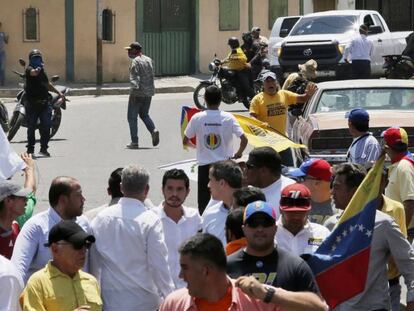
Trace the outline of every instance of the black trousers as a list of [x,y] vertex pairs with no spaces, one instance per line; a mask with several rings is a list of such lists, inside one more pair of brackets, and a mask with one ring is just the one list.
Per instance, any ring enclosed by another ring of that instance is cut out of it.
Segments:
[[198,198],[197,196],[198,204],[198,208],[200,216],[202,215],[210,199],[210,192],[208,187],[209,177],[209,169],[210,165],[201,165],[203,166],[198,166]]
[[252,73],[250,69],[242,69],[244,70],[237,71],[236,74],[236,81],[237,88],[242,97],[245,98],[247,97],[251,99],[254,97],[255,93],[254,94],[253,84]]
[[371,70],[370,61],[368,60],[352,60],[352,66],[351,64],[352,74],[352,78],[355,79],[370,79],[371,77]]

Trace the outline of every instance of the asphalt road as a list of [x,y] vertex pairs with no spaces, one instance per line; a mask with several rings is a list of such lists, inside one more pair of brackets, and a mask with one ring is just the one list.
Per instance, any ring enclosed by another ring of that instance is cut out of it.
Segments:
[[[159,94],[154,97],[151,105],[150,114],[160,133],[160,145],[152,148],[151,137],[141,120],[139,124],[140,150],[130,150],[125,147],[130,141],[128,124],[126,119],[128,95],[94,97],[90,96],[70,97],[67,110],[63,111],[63,115],[61,127],[55,137],[51,140],[49,150],[51,158],[40,158],[36,160],[38,187],[37,193],[38,201],[37,212],[46,209],[48,205],[48,192],[50,184],[53,178],[60,175],[67,175],[77,178],[82,186],[84,195],[86,199],[85,210],[99,206],[107,202],[109,198],[106,193],[107,181],[110,173],[116,168],[131,164],[137,164],[147,169],[150,174],[150,187],[149,198],[157,205],[162,201],[161,184],[163,172],[158,166],[187,159],[195,158],[195,150],[186,151],[181,147],[180,125],[181,107],[185,105],[192,106],[192,93],[176,93],[172,94]],[[21,128],[11,143],[12,148],[19,153],[25,151],[26,141],[26,128]],[[186,202],[187,206],[196,206],[196,182],[191,182],[192,190]],[[230,106],[222,103],[223,110],[234,112],[247,112],[240,103]],[[9,101],[6,105],[10,114],[15,104]],[[23,177],[15,175],[14,179],[18,182]],[[35,152],[38,152],[40,147],[37,142]]]

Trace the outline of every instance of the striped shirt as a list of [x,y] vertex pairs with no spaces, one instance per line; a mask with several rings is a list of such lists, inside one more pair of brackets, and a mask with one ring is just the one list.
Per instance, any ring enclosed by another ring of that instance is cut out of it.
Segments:
[[349,162],[363,165],[370,162],[377,160],[381,152],[381,148],[376,138],[371,133],[367,133],[363,135],[355,138],[352,143],[348,150],[347,155],[347,161]]

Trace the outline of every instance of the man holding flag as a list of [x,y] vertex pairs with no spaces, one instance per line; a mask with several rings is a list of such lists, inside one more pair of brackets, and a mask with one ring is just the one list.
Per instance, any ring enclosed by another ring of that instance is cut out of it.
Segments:
[[397,265],[398,269],[404,277],[407,288],[407,310],[414,310],[414,254],[409,243],[399,229],[393,218],[378,210],[378,200],[384,156],[382,156],[361,183],[355,193],[353,193],[354,183],[366,174],[364,168],[358,165],[347,163],[340,164],[334,168],[334,174],[332,194],[336,207],[344,210],[332,233],[322,244],[308,262],[313,271],[322,295],[333,310],[359,310],[363,311],[390,310],[390,301],[388,292],[387,269],[388,258],[391,254]]

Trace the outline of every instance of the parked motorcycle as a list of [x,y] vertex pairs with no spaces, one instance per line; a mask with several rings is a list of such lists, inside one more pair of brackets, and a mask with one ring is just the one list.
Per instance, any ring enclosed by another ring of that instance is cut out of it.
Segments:
[[383,68],[385,69],[385,75],[387,79],[409,79],[413,77],[414,73],[414,63],[412,59],[408,56],[402,55],[387,55],[383,56],[384,60]]
[[[193,99],[195,104],[198,108],[203,110],[207,109],[206,105],[204,101],[204,96],[205,90],[208,86],[212,85],[216,85],[221,89],[222,95],[222,101],[227,104],[233,104],[239,101],[243,103],[243,105],[249,110],[250,104],[248,98],[242,99],[233,81],[236,79],[236,72],[223,67],[221,61],[215,56],[213,60],[209,65],[209,70],[213,72],[209,80],[202,80],[195,90],[193,94]],[[260,78],[264,71],[267,71],[265,64],[264,68],[255,81],[253,86],[255,94],[259,93],[262,89],[262,82]],[[266,64],[269,64],[268,60],[263,62]]]
[[[12,116],[9,122],[8,139],[10,141],[12,140],[21,126],[27,127],[26,112],[26,108],[27,100],[26,95],[24,89],[24,84],[22,84],[23,88],[16,96],[17,103]],[[52,107],[52,124],[51,128],[50,137],[51,138],[56,134],[60,126],[62,117],[62,109],[66,109],[66,102],[68,99],[61,98],[55,93],[49,93]],[[65,97],[68,93],[70,89],[64,86],[55,85],[56,89],[59,90]],[[25,74],[14,70],[12,71],[17,75],[25,82]],[[51,82],[55,82],[59,80],[59,76],[55,75],[51,77]],[[26,64],[23,59],[19,59],[19,64],[25,68]],[[38,130],[40,126],[40,121],[38,119],[37,128]]]

